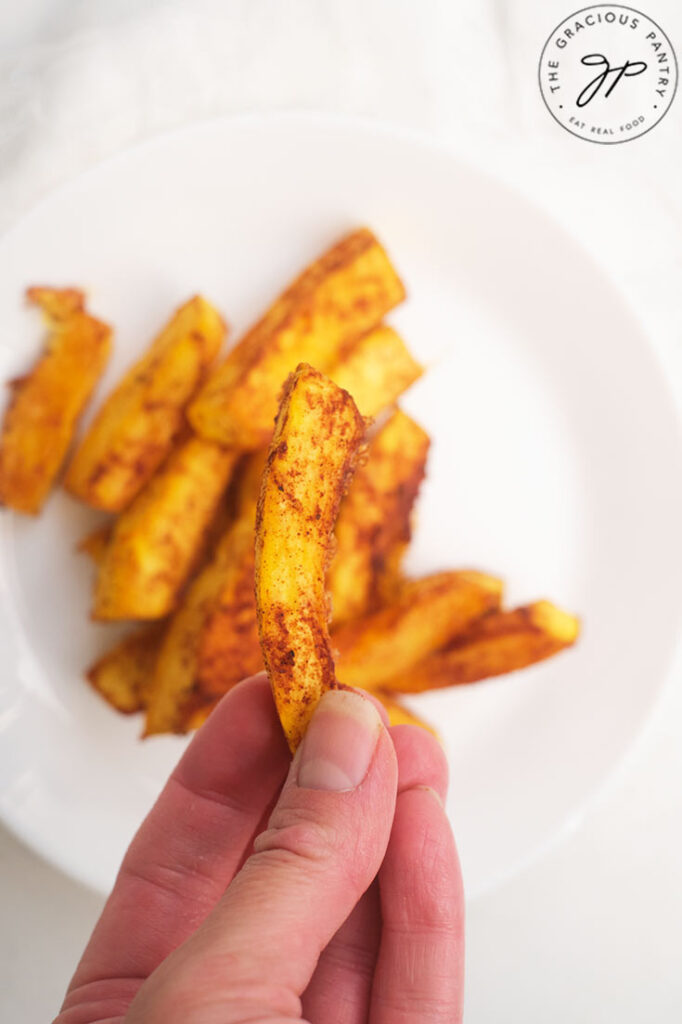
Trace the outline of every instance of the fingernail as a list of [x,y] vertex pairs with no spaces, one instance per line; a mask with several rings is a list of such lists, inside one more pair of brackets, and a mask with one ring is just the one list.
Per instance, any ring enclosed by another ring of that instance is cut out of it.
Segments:
[[418,785],[413,787],[414,789],[422,791],[430,794],[434,798],[441,808],[444,809],[444,804],[443,800],[440,795],[436,790],[429,786],[425,785]]
[[382,727],[380,717],[372,702],[351,691],[343,690],[332,690],[323,695],[311,720],[301,745],[297,781],[298,787],[340,792],[353,790],[363,781],[368,771]]

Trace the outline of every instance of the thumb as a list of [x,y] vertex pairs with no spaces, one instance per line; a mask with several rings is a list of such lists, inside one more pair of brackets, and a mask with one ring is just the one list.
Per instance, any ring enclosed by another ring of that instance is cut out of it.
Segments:
[[[395,809],[397,782],[397,763],[393,744],[372,701],[349,689],[326,692],[314,714],[266,830],[255,840],[252,854],[200,930],[163,965],[144,987],[168,993],[163,1016],[140,991],[140,1021],[189,1020],[188,1007],[192,1005],[192,1021],[213,1020],[213,1011],[220,1007],[220,1022],[261,1019],[295,1019],[300,1013],[299,997],[307,987],[321,953],[375,877],[386,851]],[[207,999],[207,1016],[198,1013],[197,1000]],[[129,1021],[138,1021],[133,1003]]]

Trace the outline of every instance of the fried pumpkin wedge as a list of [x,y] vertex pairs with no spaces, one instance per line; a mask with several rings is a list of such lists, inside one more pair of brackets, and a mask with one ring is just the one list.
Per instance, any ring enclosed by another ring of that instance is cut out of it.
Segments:
[[217,442],[252,450],[268,444],[282,386],[287,376],[300,362],[308,362],[325,373],[336,363],[347,345],[378,324],[389,310],[404,299],[404,288],[386,253],[372,232],[364,228],[349,234],[304,271],[230,352],[225,362],[212,374],[189,409],[189,420],[198,433]]
[[408,581],[402,585],[396,601],[363,618],[346,623],[333,632],[332,641],[337,651],[336,672],[339,681],[350,686],[361,686],[369,689],[386,688],[392,677],[407,671],[428,655],[441,648],[486,613],[499,607],[503,588],[500,580],[475,571],[452,571]]
[[146,706],[163,633],[163,624],[154,623],[139,630],[122,641],[101,657],[87,670],[86,677],[97,692],[113,707],[121,713],[128,714],[143,710]]
[[159,660],[147,724],[147,734],[166,731],[183,732],[195,726],[189,724],[196,712],[200,716],[202,702],[210,704],[242,678],[263,667],[257,628],[254,588],[254,555],[256,507],[266,452],[248,455],[241,463],[235,484],[234,507],[236,518],[227,525],[212,557],[191,584],[169,626]]
[[373,691],[373,695],[378,699],[387,711],[390,726],[403,725],[414,725],[425,729],[437,738],[439,738],[437,731],[429,724],[409,709],[395,697],[393,695],[383,691]]
[[181,589],[198,561],[204,542],[238,459],[238,452],[193,436],[181,443],[134,501],[116,520],[111,538],[101,560],[95,591],[93,617],[102,620],[163,618],[174,609]]
[[113,512],[121,512],[142,489],[169,453],[183,425],[185,406],[200,385],[208,369],[214,361],[225,335],[226,327],[218,312],[202,296],[195,296],[178,309],[144,356],[133,365],[104,403],[70,463],[64,484],[75,497],[96,508]]
[[423,373],[423,367],[413,358],[399,334],[387,325],[381,325],[362,336],[330,369],[328,375],[336,383],[350,393],[363,416],[374,417],[397,400]]
[[[114,521],[110,521],[88,533],[78,543],[76,549],[79,553],[86,555],[95,566],[99,567],[103,560],[105,552],[112,538],[114,527]],[[214,517],[206,532],[205,539],[205,547],[206,553],[213,551],[226,531],[233,519],[227,501],[220,501]],[[202,561],[201,555],[197,561]]]
[[[195,711],[206,703],[208,698],[200,692],[198,682],[198,654],[200,637],[211,611],[218,601],[234,560],[235,548],[238,536],[238,521],[230,525],[220,542],[213,557],[192,581],[183,595],[179,607],[170,620],[159,652],[149,697],[144,736],[168,732],[183,733],[189,728],[188,722]],[[253,539],[253,515],[248,525]]]
[[26,514],[36,515],[40,512],[60,470],[72,441],[78,422],[105,367],[110,354],[112,330],[108,325],[90,315],[85,309],[83,293],[75,289],[35,287],[27,289],[27,298],[42,309],[51,328],[44,352],[27,375],[11,382],[12,395],[5,415],[0,442],[0,503]]
[[576,617],[560,609],[548,601],[543,600],[509,611],[499,611],[487,615],[451,643],[445,650],[432,654],[409,670],[396,675],[387,685],[392,692],[414,693],[456,685],[469,683],[518,670],[548,658],[573,645],[579,637],[580,625]]
[[395,581],[403,552],[410,540],[412,509],[424,475],[430,440],[424,430],[406,414],[398,409],[371,440],[366,458],[357,469],[340,507],[335,529],[336,549],[328,573],[327,583],[332,605],[332,620],[335,627],[351,619],[361,617],[381,604],[381,595],[396,589]]
[[305,363],[286,382],[262,482],[256,522],[255,574],[259,632],[263,654],[282,726],[292,752],[296,750],[316,706],[324,691],[337,686],[328,628],[329,611],[325,580],[338,508],[365,437],[365,423],[350,395]]

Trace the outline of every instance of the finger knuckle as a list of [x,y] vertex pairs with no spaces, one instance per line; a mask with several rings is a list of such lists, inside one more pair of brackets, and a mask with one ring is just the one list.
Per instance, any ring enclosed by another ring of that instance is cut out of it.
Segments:
[[312,866],[325,864],[333,857],[336,845],[334,831],[323,823],[305,818],[293,812],[290,812],[270,824],[269,828],[254,840],[254,853],[259,856],[267,856],[269,860],[278,859],[288,863],[302,861]]

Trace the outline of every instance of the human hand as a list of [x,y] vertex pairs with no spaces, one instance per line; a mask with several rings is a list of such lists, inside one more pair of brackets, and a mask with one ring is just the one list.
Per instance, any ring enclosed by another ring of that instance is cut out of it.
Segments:
[[341,690],[325,695],[292,765],[264,675],[241,683],[225,697],[192,742],[126,854],[114,888],[74,976],[56,1024],[278,1024],[304,1020],[316,1024],[423,1024],[461,1021],[463,981],[463,897],[455,844],[437,793],[444,795],[447,768],[440,747],[425,731],[411,725],[387,728],[372,700]]

